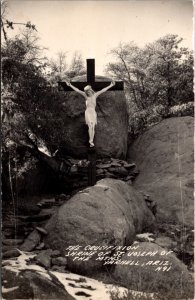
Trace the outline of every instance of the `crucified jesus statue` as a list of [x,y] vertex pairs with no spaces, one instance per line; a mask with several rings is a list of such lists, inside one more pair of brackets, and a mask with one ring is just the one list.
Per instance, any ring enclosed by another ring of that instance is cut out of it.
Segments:
[[96,110],[96,101],[97,97],[108,90],[115,85],[115,82],[113,80],[110,85],[97,92],[93,91],[92,87],[89,85],[88,85],[84,88],[84,92],[80,90],[71,84],[69,81],[65,80],[66,84],[72,88],[75,91],[80,94],[84,97],[86,101],[85,120],[85,121],[88,126],[89,137],[89,141],[90,147],[94,147],[94,143],[95,127],[97,123],[97,114],[95,108]]

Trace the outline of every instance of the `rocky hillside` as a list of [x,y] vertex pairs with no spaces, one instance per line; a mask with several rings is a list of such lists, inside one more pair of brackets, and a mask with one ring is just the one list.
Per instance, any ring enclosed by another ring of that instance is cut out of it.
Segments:
[[152,199],[156,201],[158,208],[158,220],[167,221],[191,225],[193,226],[193,131],[194,121],[192,117],[187,116],[185,117],[181,117],[166,119],[154,126],[138,137],[138,139],[129,147],[128,154],[128,158],[134,161],[141,172],[135,181],[135,186],[138,190],[142,190],[151,195]]

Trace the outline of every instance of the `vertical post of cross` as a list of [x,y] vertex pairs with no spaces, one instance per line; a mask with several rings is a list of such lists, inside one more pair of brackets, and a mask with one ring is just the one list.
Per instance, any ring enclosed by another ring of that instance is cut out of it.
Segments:
[[[96,152],[95,147],[91,148],[89,146],[88,151],[88,185],[91,186],[92,186],[96,184]],[[93,85],[95,82],[95,60],[93,59],[87,59],[87,83],[93,87]]]
[[89,146],[88,151],[88,185],[91,186],[95,185],[96,183],[96,152],[95,147],[90,148]]
[[90,84],[94,83],[95,81],[95,59],[87,59],[87,83]]

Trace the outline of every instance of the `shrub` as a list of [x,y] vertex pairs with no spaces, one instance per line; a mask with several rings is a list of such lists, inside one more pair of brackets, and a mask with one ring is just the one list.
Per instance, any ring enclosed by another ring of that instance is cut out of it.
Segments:
[[170,117],[187,116],[194,116],[194,102],[187,102],[189,103],[179,104],[181,105],[176,105],[170,108],[169,115]]
[[159,105],[154,106],[148,109],[143,110],[134,112],[129,114],[129,133],[132,138],[135,138],[145,130],[151,126],[152,126],[161,121],[165,118],[176,117],[189,116],[193,116],[194,114],[194,104],[193,102],[190,102],[186,103],[173,106],[169,108],[168,107],[161,104]]
[[192,300],[187,294],[186,296],[184,295],[183,294],[182,299],[176,295],[173,296],[171,289],[169,294],[162,294],[148,293],[133,291],[129,290],[124,292],[122,296],[118,288],[115,290],[110,292],[110,296],[111,300],[175,300],[179,299],[184,300]]

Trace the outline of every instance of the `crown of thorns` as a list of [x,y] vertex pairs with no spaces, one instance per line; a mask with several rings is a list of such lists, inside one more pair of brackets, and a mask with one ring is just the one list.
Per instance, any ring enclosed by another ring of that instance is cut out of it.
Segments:
[[84,89],[84,91],[91,90],[93,88],[89,85],[87,85]]

